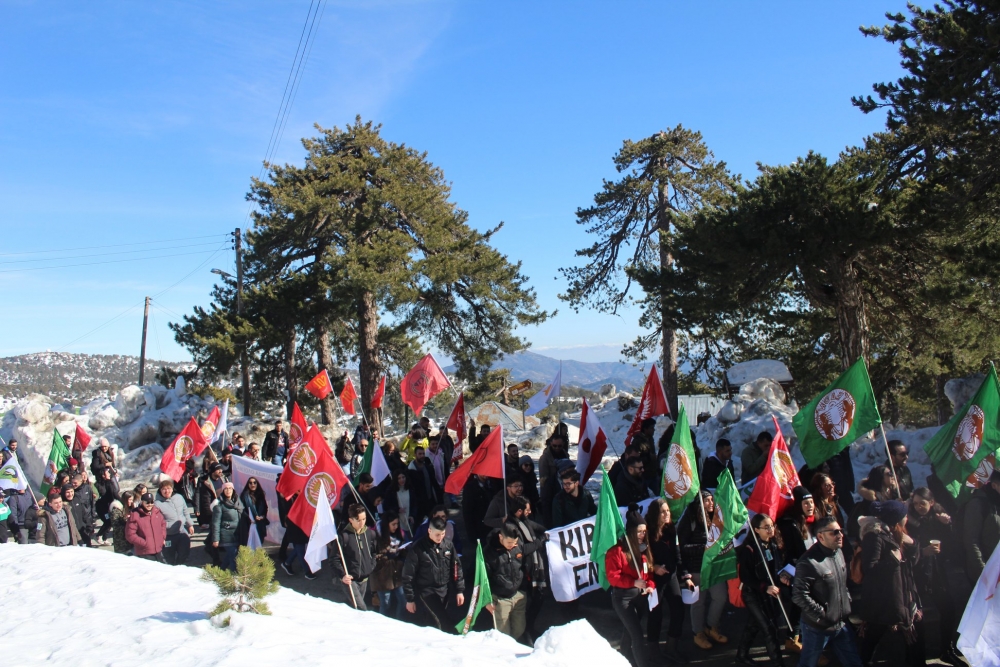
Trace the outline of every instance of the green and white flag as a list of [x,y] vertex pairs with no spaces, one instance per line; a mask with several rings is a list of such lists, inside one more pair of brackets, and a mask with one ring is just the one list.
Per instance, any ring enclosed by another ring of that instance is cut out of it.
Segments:
[[799,448],[809,468],[816,468],[851,444],[861,436],[879,426],[881,421],[869,376],[863,358],[858,361],[793,417],[793,428],[799,439]]
[[11,458],[4,464],[0,468],[0,490],[15,490],[22,491],[28,489],[28,484],[27,479],[19,465],[17,456]]
[[481,542],[477,541],[476,561],[474,585],[472,590],[468,613],[464,619],[455,626],[458,632],[463,635],[467,634],[476,621],[479,614],[485,606],[494,602],[487,574],[483,555]]
[[361,465],[353,481],[354,485],[357,486],[359,477],[363,473],[368,473],[372,475],[374,485],[378,485],[390,475],[390,471],[380,447],[377,446],[374,442],[370,442],[364,454]]
[[975,394],[960,411],[924,445],[924,449],[933,465],[936,474],[953,497],[964,499],[976,488],[987,483],[1000,443],[1000,386],[995,368],[991,365],[990,371]]
[[672,516],[680,517],[684,510],[700,492],[700,480],[696,472],[696,459],[685,409],[681,404],[677,420],[665,461],[662,480],[662,494],[668,504]]
[[603,476],[597,512],[596,514],[590,556],[590,560],[596,564],[598,572],[598,579],[603,589],[607,590],[611,587],[606,574],[605,561],[605,554],[610,548],[614,547],[625,533],[625,528],[622,518],[609,477],[606,472]]
[[54,430],[53,441],[48,460],[43,477],[43,482],[40,488],[42,494],[47,495],[48,491],[54,483],[56,475],[59,471],[68,467],[70,454],[69,450],[58,430]]
[[714,498],[715,502],[715,512],[711,523],[707,528],[707,541],[701,569],[701,589],[710,588],[713,584],[731,579],[737,576],[737,560],[734,539],[747,521],[748,512],[742,501],[731,473],[726,468],[720,476]]

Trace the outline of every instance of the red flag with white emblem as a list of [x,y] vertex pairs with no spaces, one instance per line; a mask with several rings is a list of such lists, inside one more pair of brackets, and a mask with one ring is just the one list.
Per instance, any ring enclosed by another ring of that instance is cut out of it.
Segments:
[[451,385],[446,375],[434,358],[429,353],[421,359],[401,381],[401,393],[403,402],[413,410],[415,416],[419,416],[423,406],[439,393]]
[[607,437],[596,416],[584,398],[582,408],[580,426],[576,470],[581,474],[581,483],[585,484],[602,461],[607,447]]
[[186,461],[192,457],[200,454],[207,445],[207,441],[201,429],[193,417],[164,452],[160,465],[160,470],[171,477],[175,482],[179,481],[184,473]]
[[[745,506],[754,512],[768,515],[772,520],[776,520],[794,503],[792,491],[795,487],[801,485],[797,472],[777,421],[772,415],[776,433],[770,447],[764,469],[758,477],[752,493]],[[754,443],[746,446],[756,446]]]
[[[347,487],[349,481],[341,468],[334,459],[328,448],[317,444],[315,449],[320,454],[306,477],[302,478],[302,483],[298,496],[289,511],[288,518],[307,534],[312,534],[314,518],[320,502],[327,502],[332,509],[339,503],[340,495]],[[310,444],[311,438],[307,435],[307,440],[297,449],[297,453]],[[310,432],[318,432],[318,428],[314,427]],[[285,480],[284,472],[279,483]],[[322,497],[325,490],[325,498]]]

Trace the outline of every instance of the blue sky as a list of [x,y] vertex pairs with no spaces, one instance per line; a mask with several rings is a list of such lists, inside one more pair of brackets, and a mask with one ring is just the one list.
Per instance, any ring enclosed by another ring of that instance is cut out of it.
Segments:
[[[556,298],[565,286],[556,269],[575,262],[574,251],[591,243],[573,216],[614,173],[611,158],[625,138],[637,139],[679,123],[702,132],[713,153],[747,178],[758,163],[786,163],[812,149],[832,157],[883,126],[881,116],[865,116],[850,105],[850,97],[899,75],[898,54],[886,43],[860,36],[858,25],[882,24],[884,12],[906,9],[898,0],[826,3],[782,2],[331,2],[327,3],[275,160],[302,163],[300,138],[313,132],[312,125],[343,126],[357,115],[383,123],[384,137],[425,150],[453,184],[453,198],[479,229],[506,222],[494,242],[531,277],[543,308],[560,311],[553,320],[523,332],[540,354],[591,361],[612,360],[638,332],[636,311],[618,317],[586,312],[575,314]],[[4,298],[0,357],[45,349],[110,354],[138,354],[143,296],[154,295],[148,356],[176,360],[189,358],[166,327],[197,304],[208,305],[213,269],[234,270],[225,235],[247,222],[246,190],[260,167],[310,2],[0,2],[0,291]]]

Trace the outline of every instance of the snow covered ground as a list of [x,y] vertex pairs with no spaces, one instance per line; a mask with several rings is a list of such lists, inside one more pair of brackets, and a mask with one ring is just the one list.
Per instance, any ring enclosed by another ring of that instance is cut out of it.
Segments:
[[533,650],[495,631],[459,637],[391,620],[373,612],[358,612],[347,606],[284,589],[267,599],[273,615],[229,614],[233,621],[226,628],[206,615],[219,599],[214,586],[199,580],[200,570],[188,567],[173,567],[101,550],[0,544],[0,597],[9,613],[4,615],[3,664],[14,665],[59,664],[129,666],[140,664],[210,665],[342,665],[360,659],[371,665],[418,666],[434,665],[463,666],[575,667],[581,664],[627,667],[627,662],[584,620],[552,628],[536,641]]

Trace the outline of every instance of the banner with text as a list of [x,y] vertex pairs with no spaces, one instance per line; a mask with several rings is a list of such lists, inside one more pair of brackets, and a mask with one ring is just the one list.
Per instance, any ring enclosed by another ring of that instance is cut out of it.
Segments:
[[278,511],[278,501],[276,489],[277,475],[282,473],[283,467],[238,456],[232,456],[232,481],[238,495],[242,493],[250,477],[255,477],[264,491],[268,507],[267,518],[269,523],[266,529],[266,541],[281,545],[285,529],[281,526]]
[[[557,601],[564,602],[574,600],[591,591],[600,589],[596,564],[590,561],[590,555],[595,521],[595,517],[591,517],[562,527],[554,528],[546,532],[548,539],[546,547],[549,564],[550,582],[553,594]],[[654,499],[650,498],[639,504],[643,514]],[[628,510],[624,507],[618,507],[623,517]]]

